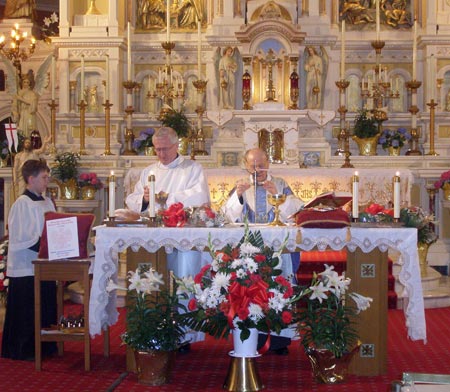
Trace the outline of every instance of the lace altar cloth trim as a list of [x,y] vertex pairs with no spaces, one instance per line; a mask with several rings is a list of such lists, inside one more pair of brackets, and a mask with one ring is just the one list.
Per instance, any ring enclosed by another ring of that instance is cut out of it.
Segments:
[[[408,305],[405,310],[406,324],[409,339],[426,341],[426,328],[423,295],[417,249],[417,230],[413,228],[371,228],[351,227],[351,241],[346,241],[348,228],[332,229],[316,229],[310,228],[257,226],[250,229],[260,230],[266,244],[278,250],[287,237],[287,251],[310,250],[316,247],[320,250],[330,249],[339,250],[345,247],[350,251],[360,248],[365,254],[376,248],[386,252],[389,248],[399,251],[401,255],[399,260],[401,267],[399,278],[405,288],[403,296],[409,298]],[[186,251],[193,249],[204,250],[208,245],[209,237],[215,249],[219,249],[228,244],[237,244],[244,234],[244,227],[206,228],[153,228],[131,227],[112,227],[100,226],[96,228],[96,251],[90,302],[90,334],[94,336],[101,333],[102,327],[116,323],[118,318],[115,293],[106,293],[106,285],[109,278],[117,279],[118,254],[129,247],[136,251],[140,246],[151,252],[155,252],[160,248],[164,248],[167,253],[171,253],[175,249]],[[297,231],[301,230],[302,243],[296,243]]]

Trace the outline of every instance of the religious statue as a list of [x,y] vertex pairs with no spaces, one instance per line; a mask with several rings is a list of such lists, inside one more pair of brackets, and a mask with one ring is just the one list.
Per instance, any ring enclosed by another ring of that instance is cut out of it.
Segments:
[[202,22],[206,20],[206,0],[181,0],[178,2],[178,6],[175,12],[178,16],[178,26],[192,29],[193,28],[197,28],[197,21]]
[[165,15],[166,9],[165,0],[138,0],[137,5],[137,17],[136,21],[137,27],[144,29],[157,28],[166,27],[165,19]]
[[385,0],[381,0],[380,5],[381,10],[384,14],[386,18],[386,23],[393,27],[398,27],[404,25],[411,26],[410,18],[410,14],[409,16],[407,10],[406,0],[391,0],[389,1]]
[[30,138],[25,138],[23,144],[23,150],[17,153],[14,158],[13,173],[13,183],[15,194],[15,198],[19,196],[25,191],[26,185],[21,173],[21,169],[24,163],[29,160],[34,159],[40,159],[41,154],[45,152],[47,145],[51,139],[51,135],[48,135],[44,140],[42,146],[38,149],[34,149]]
[[12,19],[17,18],[31,18],[32,20],[36,20],[36,7],[35,0],[6,0],[3,17],[6,19],[8,18]]
[[367,7],[362,4],[360,0],[352,0],[348,1],[345,1],[341,8],[340,16],[345,19],[351,24],[374,23],[375,21],[371,15]]
[[[238,69],[238,64],[235,57],[235,50],[231,47],[226,47],[223,52],[223,54],[218,63],[218,79],[219,101],[219,109],[234,109],[235,105],[236,78],[236,74]],[[220,57],[220,47],[217,51]]]
[[327,63],[326,58],[326,53],[323,47],[321,50],[321,55],[319,55],[319,50],[310,46],[305,49],[304,69],[306,73],[306,107],[309,109],[318,109],[322,108],[324,87],[326,76]]
[[88,106],[88,112],[90,112],[94,113],[98,111],[97,85],[93,85],[93,86],[88,87],[85,92],[85,95],[87,95],[86,99]]
[[37,117],[39,97],[48,86],[49,82],[48,72],[52,57],[51,53],[41,65],[38,70],[35,79],[33,70],[29,70],[26,74],[21,75],[21,82],[19,87],[16,78],[16,70],[10,61],[3,57],[2,59],[7,69],[7,78],[8,90],[13,96],[11,108],[11,116],[13,120],[17,125],[17,130],[22,132],[25,137],[29,137],[32,131],[37,130]]

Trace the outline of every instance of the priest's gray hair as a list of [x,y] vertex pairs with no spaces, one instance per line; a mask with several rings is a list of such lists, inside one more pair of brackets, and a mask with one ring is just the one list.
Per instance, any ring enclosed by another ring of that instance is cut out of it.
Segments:
[[254,148],[246,151],[244,157],[244,164],[247,163],[248,163],[248,159],[250,155],[260,154],[264,156],[267,161],[269,161],[269,157],[266,151],[260,148]]
[[173,144],[177,144],[178,142],[178,135],[174,129],[170,127],[162,127],[158,129],[157,129],[152,137],[152,139],[153,143],[155,139],[168,137],[171,143]]

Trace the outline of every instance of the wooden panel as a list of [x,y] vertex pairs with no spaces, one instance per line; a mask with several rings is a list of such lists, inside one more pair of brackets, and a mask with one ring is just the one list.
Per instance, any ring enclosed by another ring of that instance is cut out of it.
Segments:
[[360,351],[353,359],[350,366],[350,373],[360,376],[373,376],[385,374],[387,370],[387,311],[388,307],[387,298],[388,257],[387,252],[381,252],[378,248],[369,253],[364,253],[359,248],[354,252],[348,252],[347,267],[346,276],[351,278],[350,290],[363,295],[373,298],[370,308],[360,313],[356,318],[358,334],[362,343]]

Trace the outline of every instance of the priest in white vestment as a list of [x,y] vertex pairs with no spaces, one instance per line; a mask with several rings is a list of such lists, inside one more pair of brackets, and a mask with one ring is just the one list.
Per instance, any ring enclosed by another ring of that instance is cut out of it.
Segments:
[[[158,162],[147,167],[143,170],[133,192],[126,199],[127,208],[139,213],[144,212],[149,208],[149,183],[148,179],[150,175],[155,175],[155,193],[164,192],[168,194],[166,205],[169,206],[174,203],[181,202],[186,207],[195,207],[210,203],[210,197],[208,184],[200,164],[192,160],[187,160],[182,156],[178,154],[178,136],[172,128],[162,127],[155,132],[152,138],[154,149],[158,158]],[[208,254],[197,251],[175,251],[167,256],[167,266],[177,277],[194,276],[200,271],[201,267],[211,261]],[[195,336],[189,336],[191,342],[199,339]]]

